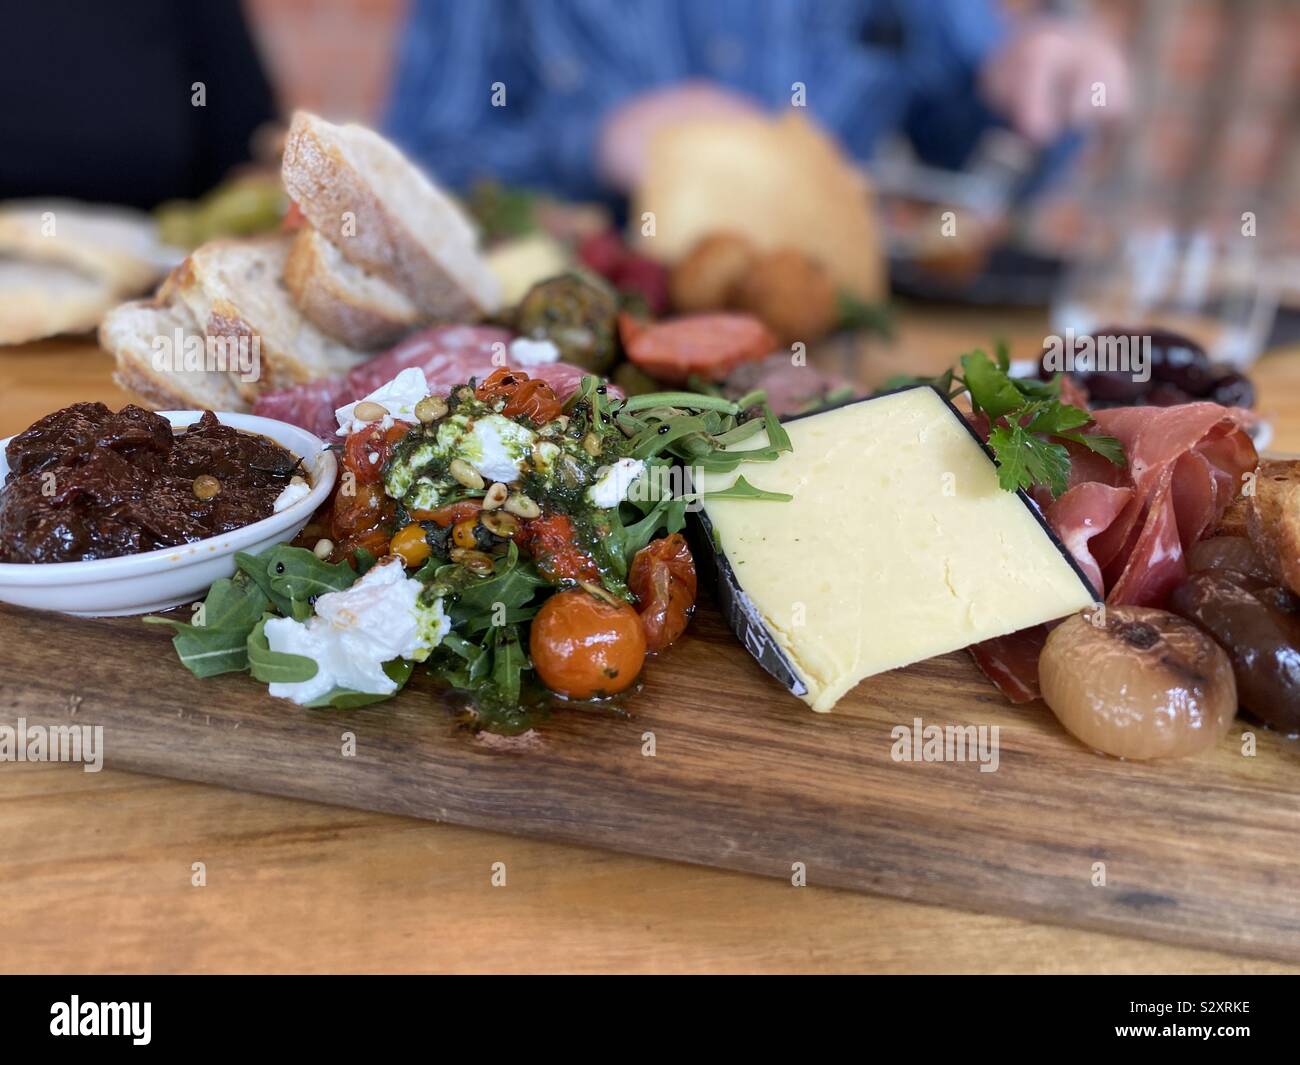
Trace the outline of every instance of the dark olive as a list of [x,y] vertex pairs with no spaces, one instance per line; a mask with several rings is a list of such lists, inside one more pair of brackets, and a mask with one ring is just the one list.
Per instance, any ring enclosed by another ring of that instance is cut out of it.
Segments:
[[1274,579],[1266,563],[1250,539],[1243,536],[1219,536],[1200,541],[1191,547],[1186,558],[1188,569],[1193,573],[1206,570],[1228,570],[1267,584],[1272,584]]
[[1229,372],[1219,377],[1213,382],[1207,397],[1214,402],[1227,406],[1250,408],[1254,406],[1256,395],[1254,385],[1245,375],[1235,372]]
[[1156,381],[1171,384],[1192,396],[1200,396],[1206,393],[1214,376],[1209,357],[1202,346],[1186,336],[1166,330],[1143,330],[1142,334],[1150,338],[1152,378]]
[[1150,382],[1138,380],[1133,372],[1118,370],[1112,371],[1098,371],[1075,375],[1088,391],[1090,398],[1108,402],[1129,403],[1144,396],[1150,388]]
[[1146,396],[1146,404],[1153,406],[1164,407],[1175,406],[1191,402],[1194,397],[1178,387],[1165,383],[1157,383]]
[[1280,588],[1252,591],[1250,578],[1239,578],[1230,572],[1209,570],[1195,573],[1171,594],[1169,609],[1203,627],[1228,653],[1233,665],[1241,705],[1266,724],[1287,734],[1300,732],[1300,599]]

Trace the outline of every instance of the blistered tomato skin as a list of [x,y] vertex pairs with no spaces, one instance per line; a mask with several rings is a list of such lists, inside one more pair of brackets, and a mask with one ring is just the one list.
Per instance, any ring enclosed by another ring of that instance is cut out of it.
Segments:
[[694,561],[684,537],[679,533],[673,533],[648,545],[637,553],[629,572],[628,584],[638,601],[638,608],[649,652],[658,653],[672,645],[686,629],[696,596],[697,580]]
[[581,700],[613,695],[629,688],[639,675],[645,659],[646,645],[639,617],[630,605],[623,603],[617,605],[580,590],[558,592],[547,600],[532,621],[530,640],[530,654],[539,678],[550,690],[569,698]]
[[1137,760],[1189,756],[1214,746],[1228,730],[1237,711],[1237,693],[1231,664],[1223,649],[1192,623],[1165,611],[1116,605],[1088,616],[1074,615],[1052,631],[1038,664],[1042,696],[1066,729],[1086,745],[1112,756]]

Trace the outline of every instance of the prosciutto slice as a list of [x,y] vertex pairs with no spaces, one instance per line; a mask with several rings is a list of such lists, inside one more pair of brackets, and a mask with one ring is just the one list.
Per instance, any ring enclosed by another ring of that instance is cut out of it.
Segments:
[[[1248,413],[1210,403],[1193,403],[1179,406],[1119,408],[1094,412],[1095,432],[1119,438],[1128,459],[1127,470],[1115,467],[1082,448],[1073,451],[1070,488],[1054,501],[1042,500],[1046,519],[1107,603],[1159,607],[1186,577],[1185,552],[1214,526],[1241,487],[1243,475],[1256,467],[1258,458],[1246,429]],[[983,643],[970,650],[986,674],[1015,703],[1038,698],[1037,663],[1048,629],[1041,627]]]
[[[319,380],[259,396],[253,405],[253,413],[304,427],[327,441],[333,439],[337,427],[334,410],[371,392],[410,366],[422,368],[431,388],[444,391],[473,377],[484,378],[500,365],[500,353],[514,336],[507,330],[483,326],[454,325],[429,328],[407,338],[394,348],[352,369],[344,376]],[[544,380],[563,399],[576,389],[586,371],[559,362],[521,368],[532,378]]]

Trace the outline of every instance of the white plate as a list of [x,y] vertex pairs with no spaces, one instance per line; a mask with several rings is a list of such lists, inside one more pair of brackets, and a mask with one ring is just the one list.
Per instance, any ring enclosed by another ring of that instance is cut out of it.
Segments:
[[[234,554],[239,551],[254,553],[293,538],[327,497],[337,476],[337,460],[318,436],[282,421],[243,414],[216,412],[222,424],[268,437],[302,459],[312,489],[309,495],[267,518],[213,538],[137,554],[98,560],[36,564],[0,563],[0,602],[85,616],[141,614],[200,599],[214,581],[235,572]],[[161,411],[174,427],[186,427],[200,420],[202,411]],[[3,452],[12,437],[0,441],[0,485],[10,472]]]

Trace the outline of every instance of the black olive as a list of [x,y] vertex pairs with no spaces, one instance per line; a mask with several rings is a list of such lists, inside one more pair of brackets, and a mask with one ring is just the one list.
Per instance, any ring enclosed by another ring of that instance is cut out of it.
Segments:
[[1253,383],[1244,375],[1236,372],[1228,372],[1214,381],[1208,395],[1209,399],[1224,406],[1231,406],[1249,408],[1254,406],[1256,396]]
[[1151,389],[1146,398],[1147,404],[1160,407],[1165,407],[1181,405],[1192,401],[1193,397],[1181,389],[1166,383],[1160,383]]
[[285,567],[282,562],[278,562],[275,567],[276,574],[283,574],[285,571]]
[[1263,722],[1286,733],[1300,731],[1300,600],[1283,588],[1258,587],[1259,582],[1224,571],[1205,570],[1195,573],[1170,596],[1170,609],[1194,622],[1209,633],[1228,652],[1235,672],[1240,703]]
[[1149,330],[1144,334],[1150,337],[1152,373],[1155,380],[1171,384],[1192,396],[1204,396],[1213,378],[1213,373],[1208,355],[1200,345],[1186,336],[1165,330]]

